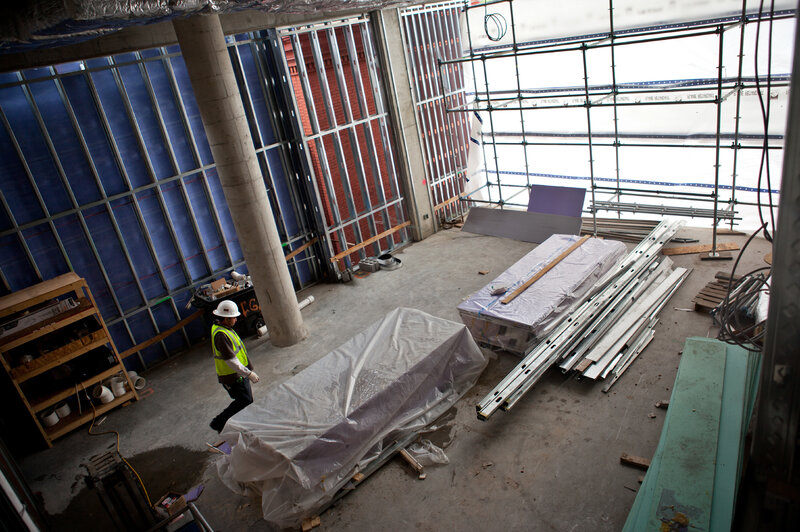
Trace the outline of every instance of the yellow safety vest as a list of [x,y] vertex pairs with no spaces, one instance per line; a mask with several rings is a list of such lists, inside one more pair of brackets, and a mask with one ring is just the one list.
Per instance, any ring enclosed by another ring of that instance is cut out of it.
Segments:
[[220,325],[214,324],[212,327],[212,347],[214,355],[216,372],[218,376],[230,375],[236,373],[225,361],[215,344],[215,335],[220,332],[226,335],[231,341],[235,355],[242,365],[246,367],[249,365],[246,348],[243,342],[234,331]]

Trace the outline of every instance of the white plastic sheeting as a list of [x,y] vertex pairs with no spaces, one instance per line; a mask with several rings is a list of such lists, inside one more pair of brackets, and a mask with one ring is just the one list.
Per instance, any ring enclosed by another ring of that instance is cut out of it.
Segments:
[[[457,307],[463,321],[477,341],[512,351],[521,353],[545,332],[554,319],[589,291],[592,287],[626,252],[626,247],[623,243],[611,240],[589,239],[562,260],[507,305],[500,301],[550,263],[580,238],[574,235],[553,235],[518,261],[490,283],[464,301]],[[492,291],[505,286],[507,291],[500,295],[491,295]]]
[[488,362],[463,325],[429,315],[419,310],[399,308],[295,376],[270,390],[267,394],[228,421],[222,435],[233,447],[232,454],[219,458],[218,471],[223,482],[235,492],[261,494],[264,519],[279,527],[297,526],[303,518],[330,501],[339,489],[394,441],[426,427],[455,403],[476,381]]

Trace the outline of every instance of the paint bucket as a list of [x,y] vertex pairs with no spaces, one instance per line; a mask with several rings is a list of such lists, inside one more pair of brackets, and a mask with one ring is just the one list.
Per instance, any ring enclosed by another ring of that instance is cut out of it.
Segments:
[[133,371],[129,371],[128,376],[133,384],[133,387],[137,390],[143,390],[146,385],[146,381],[142,376],[138,376],[137,372]]
[[71,413],[71,409],[68,403],[63,402],[56,407],[55,412],[60,419],[67,417]]
[[39,414],[40,420],[43,426],[47,427],[51,427],[58,423],[59,418],[55,411],[51,409],[49,409]]
[[267,334],[268,331],[266,325],[263,325],[257,329],[257,335],[258,337],[262,337]]
[[97,385],[93,390],[93,397],[100,400],[104,404],[108,403],[114,400],[114,395],[111,390],[107,387],[102,385]]
[[126,392],[125,381],[122,377],[115,377],[110,380],[110,387],[112,392],[115,397],[119,397],[123,396]]

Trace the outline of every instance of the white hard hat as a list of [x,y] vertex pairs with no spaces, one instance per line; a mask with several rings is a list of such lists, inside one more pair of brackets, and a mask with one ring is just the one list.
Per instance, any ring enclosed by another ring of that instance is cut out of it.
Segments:
[[238,307],[233,301],[225,300],[221,302],[213,312],[213,314],[219,317],[226,318],[232,317],[236,317],[240,316],[240,311],[239,313]]

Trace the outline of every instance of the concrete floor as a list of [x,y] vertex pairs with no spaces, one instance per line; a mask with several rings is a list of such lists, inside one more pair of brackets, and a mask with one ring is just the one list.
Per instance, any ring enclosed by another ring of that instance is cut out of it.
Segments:
[[[444,445],[450,464],[428,468],[427,480],[419,481],[402,462],[393,459],[323,516],[320,530],[440,530],[444,529],[593,531],[621,529],[637,492],[640,471],[619,464],[621,452],[650,457],[657,446],[665,412],[654,407],[655,401],[668,399],[686,336],[716,336],[709,315],[679,309],[694,308],[691,299],[719,270],[730,270],[733,262],[701,261],[698,255],[674,256],[675,263],[694,270],[662,313],[654,340],[608,395],[601,392],[601,383],[579,382],[552,369],[511,412],[499,412],[485,423],[476,419],[474,406],[519,360],[508,353],[490,354],[491,362],[475,387],[454,407],[434,439]],[[443,318],[459,321],[456,305],[528,252],[534,246],[512,240],[469,234],[452,228],[406,248],[398,255],[404,263],[400,270],[377,272],[347,284],[317,285],[298,294],[298,299],[313,294],[317,301],[302,311],[311,336],[292,348],[276,348],[264,339],[249,338],[246,345],[262,382],[254,386],[256,402],[268,387],[291,377],[395,307],[413,307]],[[140,473],[153,501],[168,490],[182,491],[200,482],[206,486],[197,506],[216,530],[270,530],[261,518],[260,500],[234,495],[218,481],[214,454],[207,452],[206,443],[218,439],[207,423],[230,400],[216,381],[207,341],[145,374],[151,394],[125,408],[111,412],[99,429],[120,431],[120,451]],[[22,458],[19,463],[32,489],[41,493],[56,529],[102,529],[105,516],[82,481],[88,458],[115,445],[114,435],[90,436],[83,429],[58,440],[53,448]],[[758,237],[747,250],[737,271],[746,272],[762,265],[771,245]],[[685,228],[678,234],[710,242],[710,230]],[[744,244],[746,236],[722,236],[720,241]],[[488,276],[479,275],[478,270],[491,270]]]

